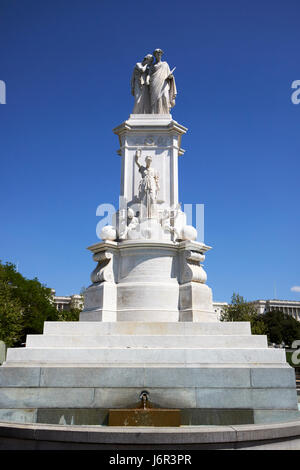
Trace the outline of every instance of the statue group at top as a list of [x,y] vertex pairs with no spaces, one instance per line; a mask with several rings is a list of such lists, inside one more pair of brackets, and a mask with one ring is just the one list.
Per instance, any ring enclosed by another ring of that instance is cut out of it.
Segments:
[[[152,239],[178,242],[176,241],[197,240],[197,229],[187,224],[186,214],[181,210],[181,206],[178,202],[177,185],[177,161],[179,148],[170,144],[175,136],[180,146],[179,134],[185,133],[186,129],[174,121],[170,115],[170,109],[175,106],[176,90],[175,79],[173,73],[175,69],[170,70],[168,63],[161,60],[163,52],[160,48],[154,50],[153,55],[149,54],[144,57],[143,61],[136,64],[133,71],[131,81],[131,90],[135,100],[133,115],[148,115],[149,127],[142,119],[137,127],[126,127],[131,118],[116,129],[115,133],[119,135],[122,148],[119,154],[123,156],[122,187],[122,197],[119,209],[113,216],[111,225],[104,226],[100,234],[100,239],[114,241]],[[156,120],[150,119],[150,115],[169,115],[167,119],[153,127]],[[174,123],[174,127],[170,127],[170,123]]]
[[[171,109],[175,104],[176,93],[177,95],[175,80],[173,73],[175,68],[171,71],[167,62],[160,60],[164,52],[160,49],[155,49],[152,55],[147,53],[142,62],[137,63],[134,68],[131,80],[131,92],[135,99],[133,114],[169,114]],[[154,56],[156,61],[153,64]]]

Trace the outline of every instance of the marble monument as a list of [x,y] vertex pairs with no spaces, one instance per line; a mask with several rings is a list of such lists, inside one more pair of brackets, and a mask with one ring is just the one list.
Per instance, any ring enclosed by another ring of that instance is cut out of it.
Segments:
[[299,419],[294,370],[287,364],[284,350],[268,348],[266,336],[252,335],[248,322],[219,322],[213,308],[211,290],[206,283],[207,277],[202,264],[210,247],[197,241],[197,230],[187,224],[178,196],[178,158],[185,154],[180,142],[188,129],[171,118],[170,110],[175,106],[176,90],[174,71],[162,58],[163,50],[157,49],[135,65],[131,80],[131,91],[134,97],[133,114],[113,130],[119,139],[121,163],[120,206],[114,216],[112,225],[102,228],[101,241],[89,247],[96,265],[91,275],[91,284],[85,292],[85,303],[78,322],[45,322],[43,335],[28,335],[25,348],[8,348],[6,361],[0,369],[0,419],[5,421],[44,422],[67,424],[107,424],[108,410],[135,407],[142,391],[146,390],[154,408],[180,408],[182,425],[264,423]]

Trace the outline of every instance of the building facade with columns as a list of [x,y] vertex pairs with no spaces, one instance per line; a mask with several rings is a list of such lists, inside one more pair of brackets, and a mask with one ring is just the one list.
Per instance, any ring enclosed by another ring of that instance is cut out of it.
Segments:
[[270,311],[277,310],[282,312],[291,316],[300,322],[300,301],[271,299],[269,300],[258,300],[251,302],[257,309],[258,313],[262,314],[266,313]]
[[57,296],[55,295],[55,291],[53,288],[52,291],[53,302],[55,306],[58,311],[75,309],[79,309],[82,310],[83,306],[83,296],[78,294],[76,294],[69,296]]
[[[250,301],[255,307],[259,314],[264,314],[270,311],[276,310],[282,312],[291,316],[300,322],[300,301],[292,300],[286,300],[270,299],[268,300],[260,300]],[[229,304],[225,302],[213,302],[213,308],[219,320],[221,314],[224,310]]]
[[213,302],[213,309],[216,314],[218,319],[220,319],[221,314],[223,313],[225,309],[229,304],[225,302]]

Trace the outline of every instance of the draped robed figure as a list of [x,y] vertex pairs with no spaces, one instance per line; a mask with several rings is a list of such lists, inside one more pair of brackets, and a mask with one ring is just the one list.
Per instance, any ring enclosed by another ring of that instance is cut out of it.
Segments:
[[153,55],[149,54],[145,56],[142,62],[138,62],[135,66],[132,74],[131,81],[131,92],[135,99],[133,114],[150,114],[151,112],[150,102],[149,83],[149,66],[153,60]]
[[167,62],[161,61],[161,57],[164,52],[159,49],[155,49],[154,54],[156,59],[156,63],[150,66],[149,75],[150,73],[150,81],[149,79],[150,88],[151,114],[169,114],[171,109],[175,104],[175,100],[177,93],[175,79],[171,71]]

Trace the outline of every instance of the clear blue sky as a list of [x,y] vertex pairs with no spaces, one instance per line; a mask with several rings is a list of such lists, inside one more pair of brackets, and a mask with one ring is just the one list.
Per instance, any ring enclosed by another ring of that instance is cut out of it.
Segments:
[[215,301],[229,301],[234,290],[248,299],[274,298],[274,285],[278,299],[300,299],[300,293],[290,291],[292,286],[300,286],[299,234],[300,106],[291,102],[291,83],[300,78],[299,56],[300,36],[300,0],[265,0],[153,1],[53,0],[0,0],[0,32],[1,54],[0,80],[6,81],[7,105],[0,105],[1,194],[0,203],[0,259],[17,263],[21,273],[30,278],[37,276],[40,281],[56,289],[58,295],[70,295],[89,285],[89,275],[95,265],[86,247],[96,242],[97,206],[104,202],[117,204],[120,181],[120,159],[117,155],[118,140],[111,130],[129,117],[133,104],[129,83],[134,63],[159,46],[165,51],[164,58],[173,68],[176,64],[177,103],[172,113],[173,118],[190,129],[181,143],[186,152],[180,161],[180,200],[184,203],[205,203],[205,242],[214,248],[206,256],[205,267]]

